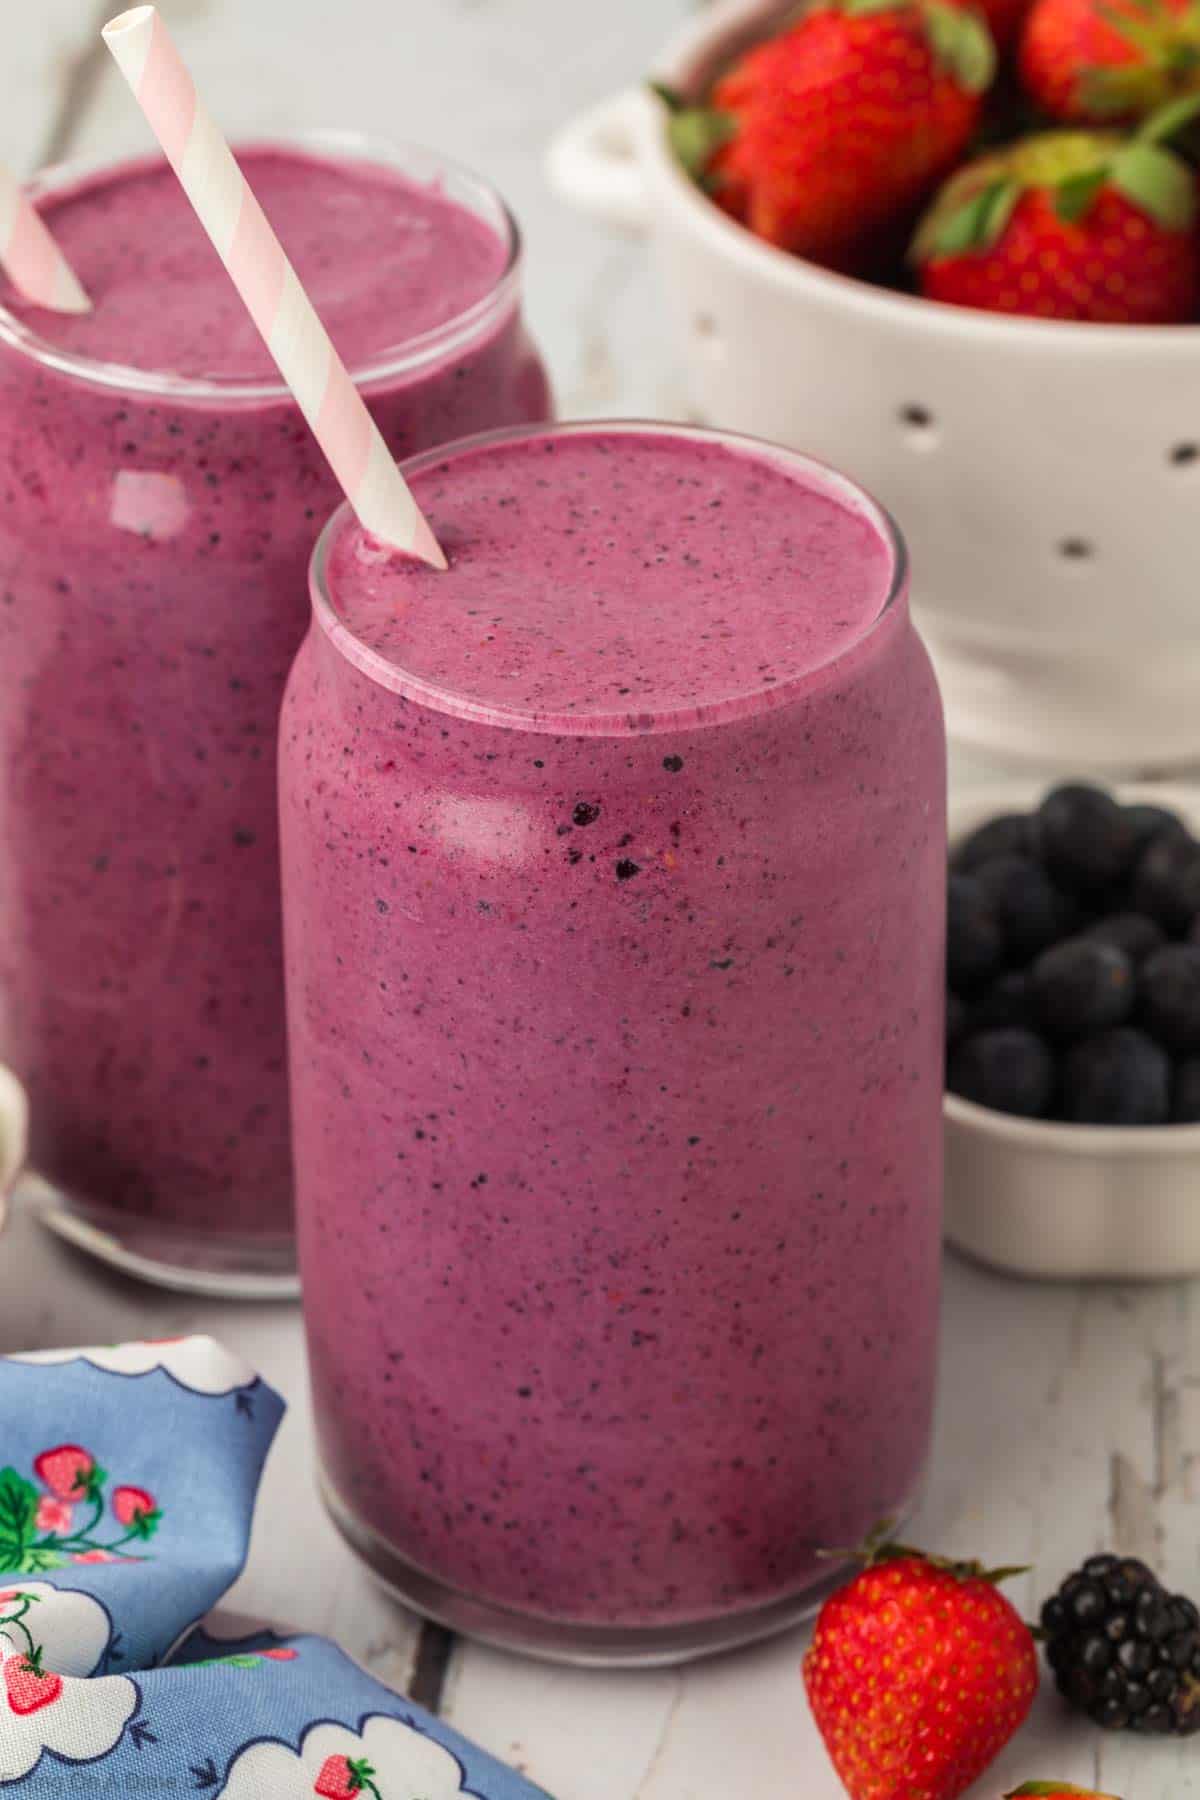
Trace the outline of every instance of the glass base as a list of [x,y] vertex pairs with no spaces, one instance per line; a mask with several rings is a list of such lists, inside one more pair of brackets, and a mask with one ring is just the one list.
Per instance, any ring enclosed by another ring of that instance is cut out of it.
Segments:
[[[376,1581],[403,1606],[462,1635],[545,1662],[610,1669],[665,1667],[729,1651],[784,1633],[807,1620],[845,1579],[851,1560],[829,1563],[818,1580],[757,1607],[702,1619],[624,1627],[555,1620],[513,1610],[468,1596],[401,1556],[386,1540],[355,1517],[318,1463],[318,1482],[321,1498],[336,1528]],[[914,1508],[915,1500],[896,1510],[895,1519],[898,1528]]]
[[294,1300],[301,1294],[293,1239],[213,1238],[81,1203],[38,1176],[28,1176],[21,1185],[41,1223],[59,1238],[127,1275],[158,1286],[180,1292],[235,1299]]

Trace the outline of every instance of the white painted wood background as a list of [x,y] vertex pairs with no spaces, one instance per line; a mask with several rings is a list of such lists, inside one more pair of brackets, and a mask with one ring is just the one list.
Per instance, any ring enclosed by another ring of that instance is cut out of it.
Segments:
[[[605,237],[569,214],[546,193],[539,165],[545,138],[571,111],[638,76],[691,0],[255,0],[161,0],[212,108],[235,134],[336,123],[423,140],[476,166],[505,191],[528,233],[529,316],[550,360],[563,413],[675,414],[681,402],[641,246]],[[1190,1283],[1144,1288],[1039,1286],[1004,1281],[951,1257],[947,1265],[942,1391],[937,1445],[927,1498],[914,1534],[944,1549],[1036,1566],[1012,1591],[1027,1611],[1084,1552],[1110,1546],[1147,1556],[1176,1584],[1200,1593],[1195,1451],[1200,1442],[1200,1288]],[[454,1724],[525,1770],[559,1800],[838,1800],[841,1793],[807,1715],[798,1678],[803,1633],[770,1646],[678,1672],[612,1676],[553,1670],[463,1643],[452,1646],[440,1705]],[[268,1472],[248,1572],[232,1598],[239,1611],[332,1634],[381,1677],[403,1687],[413,1677],[420,1629],[373,1590],[325,1523],[312,1490],[303,1352],[296,1309],[224,1305],[160,1295],[106,1275],[48,1240],[20,1213],[0,1247],[0,1350],[210,1331],[237,1346],[292,1404]],[[0,156],[27,171],[49,154],[140,146],[145,130],[94,42],[104,12],[88,0],[0,0]],[[991,1800],[1026,1777],[1057,1775],[1139,1800],[1182,1800],[1200,1793],[1200,1749],[1100,1737],[1044,1694],[1032,1725],[975,1792]],[[957,780],[979,774],[958,761]]]

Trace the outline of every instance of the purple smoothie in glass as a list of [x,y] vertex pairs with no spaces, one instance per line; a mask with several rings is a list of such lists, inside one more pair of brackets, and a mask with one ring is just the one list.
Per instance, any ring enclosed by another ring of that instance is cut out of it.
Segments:
[[[7,861],[0,887],[0,1050],[32,1090],[35,1167],[60,1196],[59,1229],[81,1219],[171,1277],[245,1288],[287,1283],[294,1258],[279,912],[275,732],[286,672],[305,629],[304,569],[321,521],[338,499],[336,484],[169,169],[155,158],[48,177],[36,190],[50,226],[95,301],[92,314],[68,319],[31,308],[0,285],[0,827]],[[394,152],[335,136],[245,150],[242,165],[396,454],[406,455],[468,430],[547,417],[546,377],[520,323],[518,239],[502,204],[482,185],[416,149]]]
[[933,1392],[940,1228],[945,747],[936,687],[909,618],[901,550],[886,518],[847,481],[784,450],[687,429],[594,426],[488,438],[411,464],[410,481],[452,564],[443,576],[371,547],[344,509],[328,528],[313,563],[314,624],[288,684],[281,730],[283,870],[301,1265],[325,1491],[340,1526],[385,1581],[434,1616],[501,1641],[584,1660],[656,1660],[718,1648],[779,1627],[802,1613],[824,1580],[818,1549],[852,1543],[912,1498],[926,1455]]

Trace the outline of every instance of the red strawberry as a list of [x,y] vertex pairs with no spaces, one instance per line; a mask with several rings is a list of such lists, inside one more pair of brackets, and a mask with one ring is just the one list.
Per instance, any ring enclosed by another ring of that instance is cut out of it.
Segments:
[[1044,1800],[1068,1800],[1074,1796],[1079,1800],[1118,1800],[1118,1797],[1061,1782],[1030,1781],[1006,1796],[1004,1800],[1020,1800],[1024,1797],[1040,1796]]
[[88,1492],[93,1480],[95,1460],[87,1450],[75,1445],[62,1445],[39,1454],[33,1465],[37,1478],[51,1493],[64,1500],[77,1500]]
[[376,1772],[365,1759],[352,1759],[340,1754],[326,1759],[317,1777],[314,1792],[324,1800],[350,1800],[357,1795],[369,1795],[374,1800],[381,1800],[380,1792],[372,1778]]
[[[754,48],[718,81],[711,97],[722,142],[704,167],[715,200],[766,240],[830,267],[857,271],[881,259],[887,239],[959,159],[980,116],[981,98],[995,71],[994,47],[980,13],[956,0],[822,0],[787,32]],[[676,139],[698,115],[685,113],[676,120]]]
[[1019,59],[1021,82],[1041,108],[1053,118],[1078,124],[1139,119],[1171,98],[1200,89],[1200,12],[1191,0],[1036,0],[1022,35]]
[[1125,142],[1113,135],[1066,132],[1043,134],[969,164],[950,180],[921,226],[912,249],[923,293],[931,299],[993,311],[1079,321],[1152,324],[1185,322],[1200,306],[1200,246],[1194,228],[1197,211],[1197,178],[1185,162],[1151,138],[1149,126],[1141,136]]
[[875,1539],[867,1567],[823,1606],[804,1665],[804,1677],[813,1714],[834,1766],[853,1800],[956,1800],[985,1770],[1028,1715],[1038,1684],[1037,1654],[1031,1632],[993,1583],[1011,1570],[987,1575],[977,1566],[946,1563]]
[[9,1707],[16,1715],[27,1716],[56,1702],[62,1693],[63,1685],[62,1678],[56,1673],[43,1671],[37,1663],[22,1654],[7,1658],[3,1666]]
[[118,1521],[128,1528],[132,1527],[139,1536],[150,1537],[162,1517],[153,1496],[145,1490],[134,1486],[120,1486],[114,1490],[111,1499],[112,1510]]

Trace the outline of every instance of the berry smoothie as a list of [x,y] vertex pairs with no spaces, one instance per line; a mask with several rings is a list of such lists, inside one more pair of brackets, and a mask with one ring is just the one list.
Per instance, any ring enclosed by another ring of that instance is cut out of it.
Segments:
[[503,1641],[601,1661],[687,1654],[754,1636],[802,1612],[823,1578],[818,1549],[851,1543],[913,1496],[926,1457],[934,1378],[940,1219],[945,748],[936,688],[909,616],[900,551],[886,519],[851,484],[802,458],[743,440],[672,428],[595,426],[490,437],[411,464],[413,489],[452,561],[443,576],[371,547],[343,509],[314,559],[314,624],[287,688],[281,734],[283,868],[301,1263],[325,1490],[341,1528],[388,1582],[436,1616]]
[[[0,284],[0,828],[6,859],[0,890],[0,1054],[32,1090],[35,1165],[68,1207],[149,1262],[219,1277],[284,1278],[294,1261],[278,885],[275,730],[287,669],[305,631],[304,569],[321,521],[338,499],[335,483],[167,165],[156,158],[55,177],[37,190],[50,226],[95,302],[90,315],[66,318],[31,309]],[[545,376],[520,322],[518,244],[502,204],[485,188],[419,152],[375,152],[338,139],[246,150],[242,165],[396,454],[406,455],[468,430],[547,417]]]

